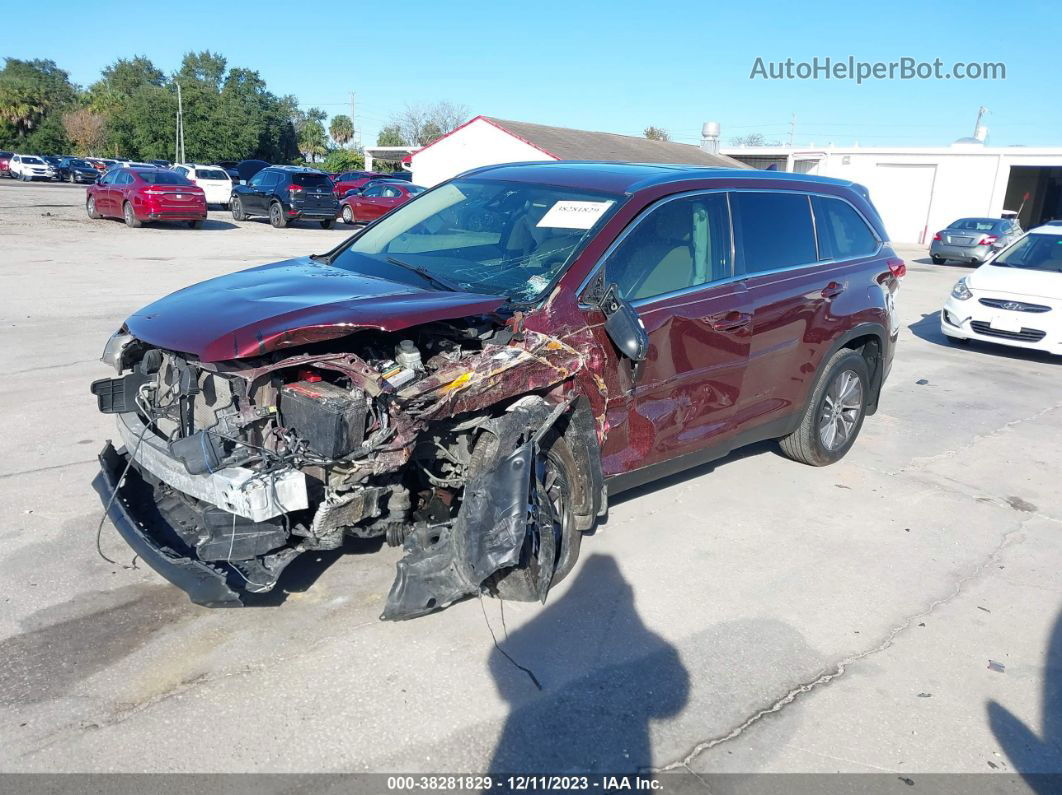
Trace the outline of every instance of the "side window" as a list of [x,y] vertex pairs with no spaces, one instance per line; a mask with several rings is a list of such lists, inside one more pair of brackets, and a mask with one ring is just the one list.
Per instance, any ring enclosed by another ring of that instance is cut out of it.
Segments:
[[131,184],[133,180],[132,176],[126,171],[121,171],[116,177],[113,184],[120,185],[124,185]]
[[269,175],[266,171],[259,171],[248,181],[248,185],[256,188],[265,186],[266,180]]
[[877,238],[857,211],[846,202],[837,199],[815,196],[813,201],[820,256],[823,259],[845,260],[873,254],[878,248]]
[[381,187],[377,185],[369,187],[363,191],[362,196],[369,198],[381,197]]
[[382,190],[382,196],[385,198],[396,198],[401,195],[399,190],[391,186],[385,186]]
[[606,280],[616,283],[622,296],[632,300],[648,298],[731,277],[730,224],[729,212],[725,194],[699,194],[666,201],[643,214],[605,263]]
[[807,194],[776,192],[736,192],[731,194],[731,204],[734,214],[735,248],[738,253],[737,263],[742,273],[751,274],[817,262],[817,251],[813,231],[809,198]]

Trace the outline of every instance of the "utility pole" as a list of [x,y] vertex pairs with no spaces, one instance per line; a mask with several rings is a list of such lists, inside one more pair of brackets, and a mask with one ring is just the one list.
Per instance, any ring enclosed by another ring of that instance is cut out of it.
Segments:
[[178,105],[175,147],[175,161],[179,163],[185,162],[184,130],[183,125],[183,105],[180,84],[175,81],[177,87]]
[[790,127],[788,140],[788,144],[789,148],[792,148],[794,144],[794,140],[796,124],[796,114],[794,111],[791,115]]
[[989,112],[988,108],[984,106],[980,106],[978,112],[973,134],[975,138],[977,137],[980,129],[982,119],[985,113]]
[[352,133],[351,144],[352,148],[355,148],[357,144],[356,122],[355,109],[355,93],[352,89],[351,94],[351,115]]

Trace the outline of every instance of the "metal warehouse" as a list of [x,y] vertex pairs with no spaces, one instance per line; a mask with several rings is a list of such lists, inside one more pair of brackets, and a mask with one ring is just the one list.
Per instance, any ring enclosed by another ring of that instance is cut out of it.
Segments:
[[1055,218],[1062,218],[1062,148],[989,147],[974,139],[962,139],[948,147],[814,148],[765,147],[721,148],[723,153],[752,166],[847,179],[866,186],[894,242],[928,244],[935,232],[961,216],[1001,217],[1006,212],[1016,213],[1023,228],[1028,229]]

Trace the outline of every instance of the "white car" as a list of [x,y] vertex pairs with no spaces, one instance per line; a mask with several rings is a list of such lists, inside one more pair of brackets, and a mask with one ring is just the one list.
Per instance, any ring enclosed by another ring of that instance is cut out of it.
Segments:
[[956,284],[941,313],[941,331],[952,341],[976,340],[1044,351],[1062,356],[1062,226],[1047,225],[1033,229]]
[[14,154],[9,161],[9,174],[11,178],[18,179],[22,181],[31,181],[35,179],[44,179],[51,180],[55,178],[55,168],[40,157],[29,155]]
[[182,175],[203,189],[208,205],[212,204],[219,205],[224,208],[228,207],[232,191],[232,180],[224,169],[218,166],[208,166],[193,164],[179,164],[172,167],[172,170]]

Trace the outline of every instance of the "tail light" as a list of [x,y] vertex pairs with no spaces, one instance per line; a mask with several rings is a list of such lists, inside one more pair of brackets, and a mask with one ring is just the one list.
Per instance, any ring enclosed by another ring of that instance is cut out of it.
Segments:
[[293,196],[303,192],[303,187],[295,184],[291,184],[288,189],[290,193]]
[[939,232],[934,235],[933,241],[940,242],[943,241]]
[[980,240],[978,244],[979,246],[990,245],[994,244],[998,238],[997,236],[986,235]]
[[905,262],[901,259],[896,258],[887,260],[887,265],[892,276],[897,279],[901,279],[906,276],[907,270]]

